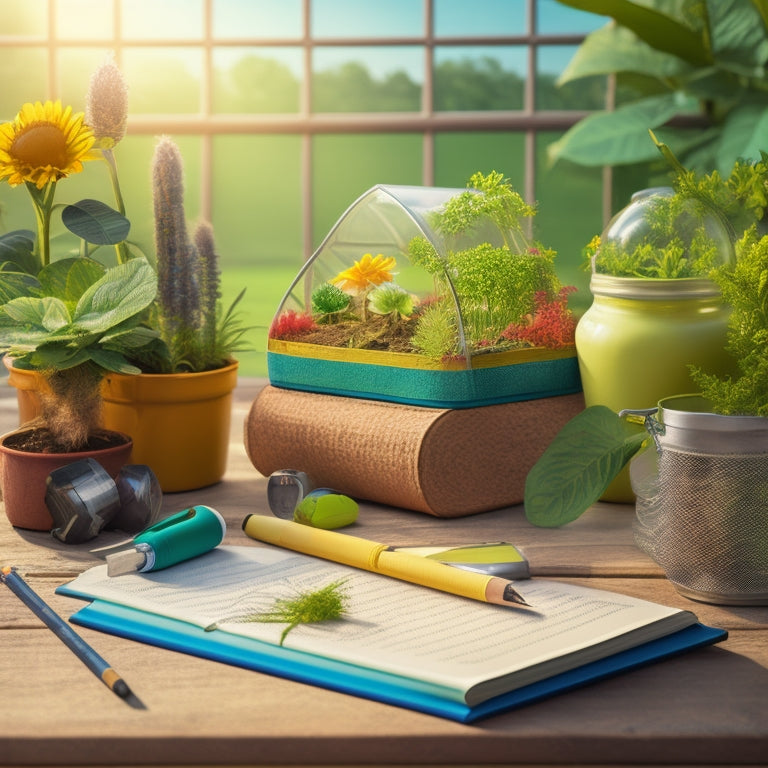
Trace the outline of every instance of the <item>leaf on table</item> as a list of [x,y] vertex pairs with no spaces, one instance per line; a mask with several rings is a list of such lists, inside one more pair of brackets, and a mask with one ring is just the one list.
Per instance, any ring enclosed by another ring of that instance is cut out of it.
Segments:
[[525,485],[524,502],[526,518],[535,525],[545,527],[557,527],[573,521],[598,499],[647,439],[645,432],[637,433],[622,418],[605,406],[590,406],[569,421],[558,434],[528,474]]

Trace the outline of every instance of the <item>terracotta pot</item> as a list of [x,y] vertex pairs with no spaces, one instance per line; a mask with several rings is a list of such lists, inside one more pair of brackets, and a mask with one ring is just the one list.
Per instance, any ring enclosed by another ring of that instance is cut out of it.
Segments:
[[32,530],[49,531],[53,526],[53,520],[45,503],[46,479],[52,471],[82,459],[95,458],[114,479],[121,468],[131,460],[132,443],[128,435],[123,435],[126,443],[99,450],[56,454],[21,451],[7,446],[6,441],[22,429],[0,436],[0,479],[6,515],[13,526]]
[[134,444],[132,458],[133,463],[149,465],[157,477],[164,492],[177,492],[197,489],[220,481],[225,474],[230,436],[232,394],[237,382],[238,362],[222,368],[199,373],[123,375],[109,373],[102,385],[104,427],[131,435]]
[[12,358],[3,355],[3,362],[8,372],[8,384],[16,388],[19,416],[19,425],[25,424],[40,415],[40,399],[39,392],[47,390],[48,386],[44,378],[36,371],[14,368]]

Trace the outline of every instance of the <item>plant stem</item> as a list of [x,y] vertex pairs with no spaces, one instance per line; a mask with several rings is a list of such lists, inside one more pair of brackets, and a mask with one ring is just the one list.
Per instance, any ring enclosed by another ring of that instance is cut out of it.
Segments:
[[35,214],[38,234],[36,248],[42,266],[47,266],[50,262],[50,223],[56,186],[56,181],[51,181],[41,190],[28,181],[26,185],[31,197]]
[[[126,212],[124,200],[121,191],[114,152],[110,149],[102,149],[102,155],[109,171],[110,179],[113,192],[118,211],[124,216]],[[125,241],[115,244],[118,265],[124,263],[128,260],[128,252]]]

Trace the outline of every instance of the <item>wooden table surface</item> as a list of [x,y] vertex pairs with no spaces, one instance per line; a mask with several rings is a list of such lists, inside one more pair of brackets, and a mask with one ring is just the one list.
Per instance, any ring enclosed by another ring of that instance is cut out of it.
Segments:
[[[561,529],[538,529],[528,524],[520,506],[453,520],[363,503],[356,533],[393,544],[423,543],[452,544],[505,539],[519,544],[529,558],[534,576],[560,577],[693,610],[704,623],[728,629],[729,639],[721,643],[470,725],[450,721],[157,648],[86,629],[77,629],[125,678],[147,709],[133,709],[102,685],[44,625],[7,589],[0,589],[0,765],[363,765],[768,764],[768,607],[714,607],[680,597],[657,566],[632,544],[632,506],[599,503],[574,523]],[[13,529],[3,514],[0,518],[0,564],[13,565],[60,615],[68,618],[81,603],[53,593],[57,587],[100,560],[99,550],[126,537],[110,531],[83,545],[62,545],[48,534]],[[196,492],[165,495],[163,508],[170,513],[196,503],[210,504],[223,514],[229,526],[226,544],[249,544],[240,527],[246,514],[266,510],[266,480],[251,465],[243,449],[242,424],[261,382],[244,380],[236,393],[228,471],[222,483]],[[0,433],[17,426],[15,392],[0,382]]]

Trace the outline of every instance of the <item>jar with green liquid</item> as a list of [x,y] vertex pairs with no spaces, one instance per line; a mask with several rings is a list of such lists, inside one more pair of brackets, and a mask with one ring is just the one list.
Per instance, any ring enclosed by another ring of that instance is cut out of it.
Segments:
[[[590,286],[594,301],[577,325],[575,340],[586,406],[604,405],[613,410],[654,408],[662,398],[698,391],[690,373],[692,365],[708,373],[723,375],[734,369],[734,359],[725,351],[728,306],[724,304],[717,284],[703,276],[714,266],[733,260],[733,246],[717,217],[697,208],[696,201],[678,201],[670,188],[636,194],[632,203],[610,222],[592,261],[593,269]],[[626,468],[601,497],[603,501],[634,502],[634,497]],[[602,273],[601,269],[629,272],[631,276]]]

